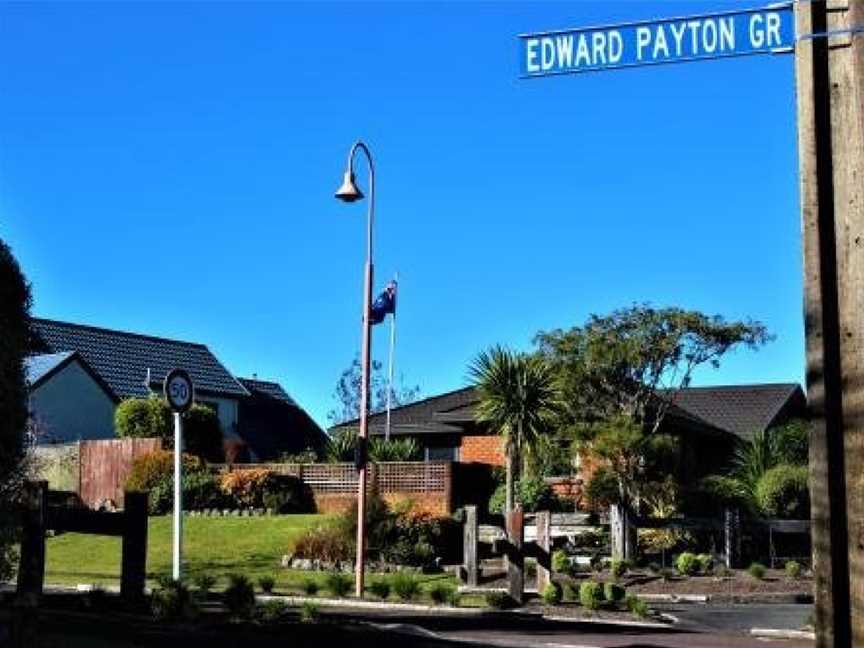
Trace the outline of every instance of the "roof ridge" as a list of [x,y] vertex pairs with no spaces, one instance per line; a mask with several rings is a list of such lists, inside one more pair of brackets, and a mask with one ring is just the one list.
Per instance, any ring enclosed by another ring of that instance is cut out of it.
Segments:
[[[430,396],[391,408],[391,414],[402,409],[412,407],[444,398],[458,393],[476,389],[475,385],[470,385],[452,390],[436,395]],[[355,425],[359,422],[359,418],[355,418],[332,425],[329,429],[351,426]],[[370,413],[367,418],[378,416],[385,414],[385,410]]]
[[101,332],[147,340],[180,344],[209,350],[206,344],[186,341],[173,338],[143,334],[119,329],[113,329],[89,325],[50,319],[46,318],[33,317],[30,321],[40,323],[51,324],[80,329],[97,332]]
[[[768,382],[764,383],[746,383],[734,384],[712,385],[689,386],[680,389],[681,392],[704,390],[750,390],[764,388],[769,388],[786,387],[791,388],[800,387],[800,384],[796,382]],[[666,392],[671,391],[679,391],[678,389],[672,388],[667,388],[660,391]]]

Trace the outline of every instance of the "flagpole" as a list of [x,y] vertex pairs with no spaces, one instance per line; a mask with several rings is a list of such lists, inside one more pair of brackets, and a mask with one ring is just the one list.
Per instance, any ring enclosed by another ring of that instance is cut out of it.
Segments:
[[[391,414],[394,367],[394,357],[396,326],[396,312],[395,307],[391,315],[390,342],[388,368],[388,384],[386,404],[386,412],[385,441],[389,442],[390,438],[391,424]],[[398,285],[398,272],[394,276],[394,281]],[[398,299],[398,287],[397,289],[397,297]]]

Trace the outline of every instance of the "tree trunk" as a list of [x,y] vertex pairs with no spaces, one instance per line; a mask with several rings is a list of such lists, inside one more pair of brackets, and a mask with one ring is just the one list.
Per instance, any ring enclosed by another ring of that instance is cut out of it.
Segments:
[[514,503],[515,485],[514,481],[515,463],[515,455],[512,443],[509,443],[506,450],[506,482],[505,489],[506,493],[505,508],[505,514],[508,515],[514,510]]

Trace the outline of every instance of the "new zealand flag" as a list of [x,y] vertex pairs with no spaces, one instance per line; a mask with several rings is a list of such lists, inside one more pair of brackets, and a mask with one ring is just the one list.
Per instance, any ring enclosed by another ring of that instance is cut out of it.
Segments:
[[396,281],[390,281],[383,292],[375,299],[370,309],[370,323],[373,325],[383,322],[387,314],[395,314],[396,304],[397,285]]

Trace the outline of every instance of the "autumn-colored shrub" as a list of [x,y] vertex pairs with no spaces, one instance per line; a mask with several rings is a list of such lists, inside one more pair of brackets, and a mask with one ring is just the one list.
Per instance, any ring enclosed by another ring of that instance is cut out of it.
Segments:
[[297,539],[293,548],[294,556],[305,559],[316,559],[333,562],[349,560],[354,557],[354,543],[335,525],[327,525],[308,530]]
[[[173,477],[174,463],[174,451],[160,450],[155,450],[139,457],[133,461],[130,472],[125,484],[126,490],[139,491],[147,491],[151,490],[167,477]],[[204,461],[194,455],[182,454],[183,472],[199,472],[205,469]]]
[[275,488],[276,477],[273,471],[265,469],[242,469],[223,473],[220,482],[221,489],[241,506],[246,507],[263,507],[263,500],[265,491]]

